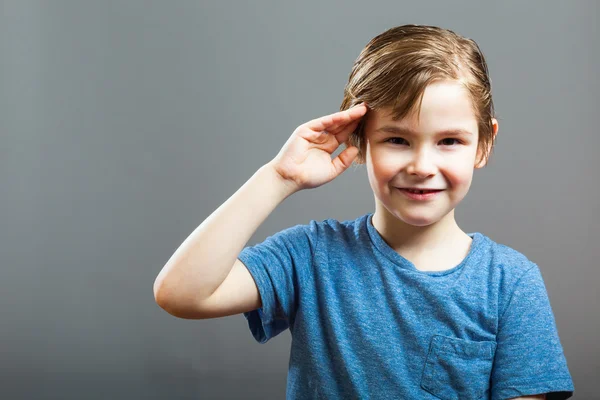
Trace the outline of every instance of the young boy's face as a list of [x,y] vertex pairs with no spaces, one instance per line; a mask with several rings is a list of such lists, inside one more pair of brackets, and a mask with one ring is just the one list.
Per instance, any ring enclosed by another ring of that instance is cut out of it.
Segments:
[[[476,161],[478,138],[478,127],[468,93],[460,84],[454,81],[444,81],[430,84],[424,92],[419,121],[416,114],[394,122],[390,113],[391,109],[371,110],[365,123],[366,163],[370,185],[375,194],[377,211],[382,212],[382,206],[391,214],[408,224],[416,226],[425,226],[439,221],[449,214],[467,194],[471,183]],[[442,190],[428,200],[414,200],[398,188],[425,188]],[[444,132],[449,130],[463,131],[454,133]]]

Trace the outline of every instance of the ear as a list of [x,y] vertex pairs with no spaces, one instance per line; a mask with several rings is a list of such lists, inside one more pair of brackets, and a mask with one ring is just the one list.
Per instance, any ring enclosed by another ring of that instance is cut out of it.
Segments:
[[[498,132],[499,127],[497,119],[493,118],[492,117],[493,139],[492,144],[495,140]],[[486,165],[488,160],[487,159],[483,159],[479,163],[475,165],[475,168],[482,168]],[[477,151],[477,159],[479,159],[481,151]],[[491,151],[491,146],[488,150],[488,154],[489,156],[489,151]]]

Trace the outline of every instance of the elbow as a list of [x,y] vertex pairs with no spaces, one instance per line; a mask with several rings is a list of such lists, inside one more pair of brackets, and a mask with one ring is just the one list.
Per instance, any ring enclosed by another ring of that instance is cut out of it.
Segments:
[[155,301],[157,305],[164,309],[165,300],[161,290],[160,291],[160,286],[157,282],[159,281],[155,281],[153,287],[153,292]]
[[160,274],[155,280],[153,286],[153,291],[154,297],[156,304],[166,311],[168,307],[168,297],[165,292],[164,287],[165,287],[164,283],[164,279]]
[[157,305],[169,314],[178,318],[187,319],[201,319],[201,317],[195,313],[189,311],[186,306],[189,302],[181,298],[176,298],[168,292],[172,292],[159,276],[155,281],[153,287],[154,298]]
[[165,311],[170,314],[177,317],[179,316],[176,309],[174,308],[173,299],[170,299],[165,290],[161,286],[155,283],[153,288],[155,301],[158,306]]

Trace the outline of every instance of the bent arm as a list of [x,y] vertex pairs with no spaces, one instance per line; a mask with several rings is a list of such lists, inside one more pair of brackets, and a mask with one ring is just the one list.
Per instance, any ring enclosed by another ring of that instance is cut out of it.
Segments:
[[192,314],[198,306],[212,295],[230,273],[238,255],[258,228],[276,207],[286,198],[295,192],[295,188],[281,177],[270,165],[266,164],[262,167],[239,189],[196,228],[179,247],[164,266],[155,280],[153,289],[156,302],[171,314]]

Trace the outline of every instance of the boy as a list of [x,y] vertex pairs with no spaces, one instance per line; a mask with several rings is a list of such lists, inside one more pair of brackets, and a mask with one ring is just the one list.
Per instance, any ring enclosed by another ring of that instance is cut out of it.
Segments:
[[[264,343],[289,327],[292,337],[286,396],[292,399],[567,399],[574,390],[539,267],[515,250],[495,242],[481,233],[464,233],[455,222],[454,209],[467,194],[474,171],[487,163],[499,125],[494,116],[487,65],[476,43],[438,27],[408,25],[390,29],[371,40],[353,65],[340,112],[306,122],[295,130],[276,157],[261,168],[187,238],[158,275],[154,287],[156,301],[165,311],[182,318],[212,318],[243,313],[256,340]],[[340,175],[355,161],[366,166],[375,201],[375,212],[342,223],[332,219],[287,228],[254,246],[244,248],[250,237],[281,201],[299,190],[319,187]],[[330,156],[342,143],[347,147],[334,160]]]

